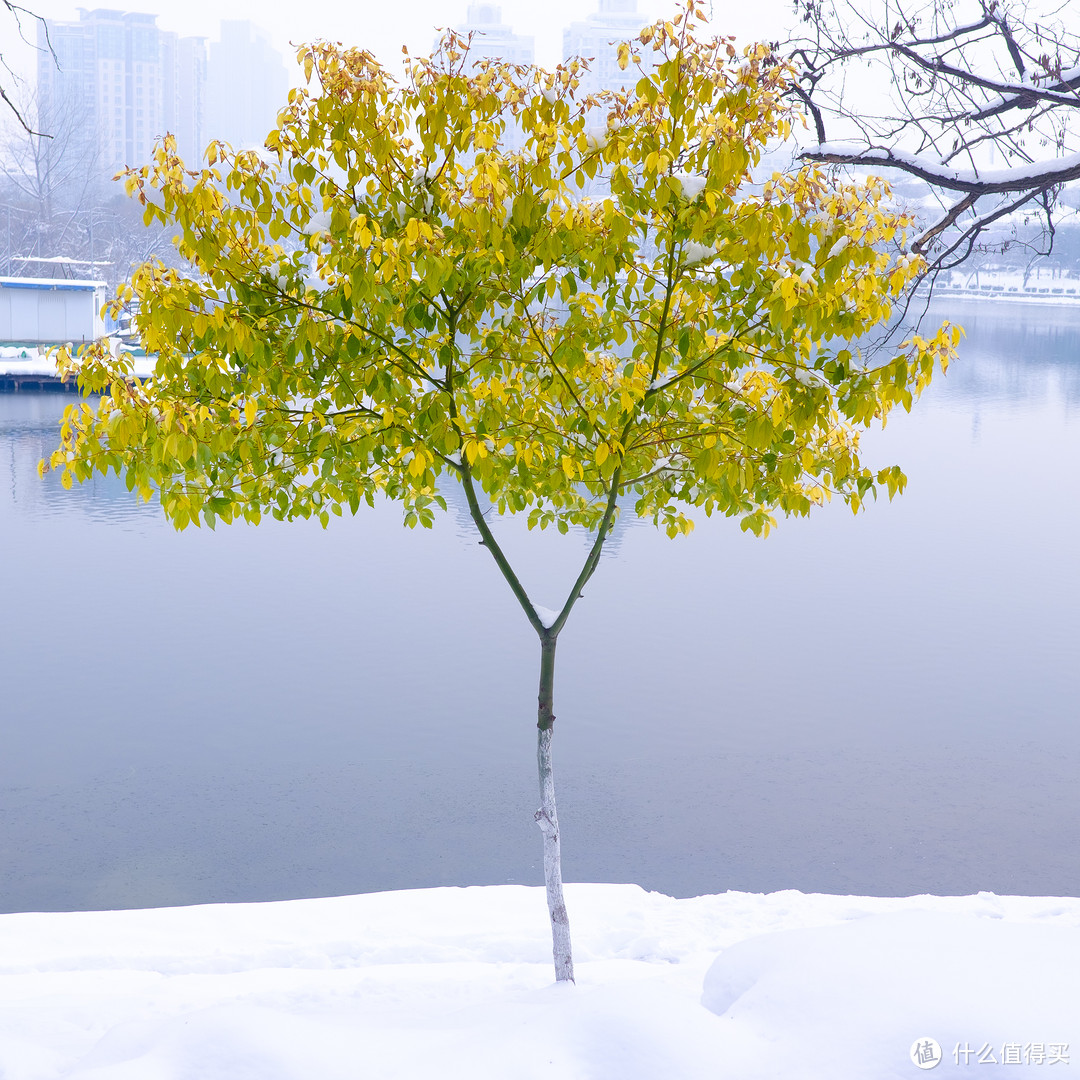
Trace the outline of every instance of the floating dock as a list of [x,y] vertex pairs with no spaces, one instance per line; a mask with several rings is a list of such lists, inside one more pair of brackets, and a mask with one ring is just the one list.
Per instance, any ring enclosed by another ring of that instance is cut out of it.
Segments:
[[[62,380],[58,374],[54,354],[59,346],[34,343],[5,343],[0,340],[0,392],[78,392],[75,379]],[[141,379],[149,378],[153,374],[154,357],[134,356],[134,375]]]

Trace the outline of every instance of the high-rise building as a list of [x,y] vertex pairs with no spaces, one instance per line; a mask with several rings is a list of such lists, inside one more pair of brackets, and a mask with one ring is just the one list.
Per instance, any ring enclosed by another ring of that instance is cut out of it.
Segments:
[[201,38],[181,38],[156,26],[156,15],[106,9],[80,10],[79,22],[47,22],[49,50],[45,41],[46,26],[39,26],[38,113],[41,126],[78,129],[79,137],[73,148],[83,155],[88,170],[107,177],[126,166],[146,164],[151,158],[155,141],[167,132],[176,133],[181,154],[186,159],[197,158],[202,146],[201,111],[206,48]]
[[201,162],[207,139],[205,135],[205,118],[207,67],[207,50],[205,37],[180,37],[170,34],[170,47],[166,51],[168,68],[166,72],[164,106],[164,120],[166,129],[175,135],[180,156],[194,168]]
[[[487,3],[475,3],[468,6],[466,22],[455,27],[456,32],[464,36],[471,35],[470,56],[474,64],[485,59],[501,60],[512,64],[528,66],[534,64],[534,37],[515,34],[501,19],[501,7]],[[503,135],[502,141],[505,149],[520,149],[524,142],[524,136],[519,126],[511,120]]]
[[579,56],[590,60],[590,70],[580,77],[579,95],[592,94],[604,89],[619,89],[636,84],[641,76],[635,68],[620,70],[617,60],[617,43],[632,39],[640,32],[642,25],[641,16],[637,13],[636,0],[599,0],[599,10],[587,17],[586,21],[573,23],[564,30],[564,59]]
[[530,65],[534,63],[534,37],[514,34],[510,28],[501,22],[501,7],[492,4],[481,3],[468,5],[466,22],[455,27],[456,31],[463,35],[473,34],[470,55],[477,59],[485,58],[500,59],[506,62],[521,65]]
[[272,47],[267,33],[247,20],[222,20],[220,41],[210,44],[207,82],[206,133],[209,139],[223,140],[237,149],[262,146],[268,133],[275,127],[277,111],[287,104],[288,78],[281,55]]

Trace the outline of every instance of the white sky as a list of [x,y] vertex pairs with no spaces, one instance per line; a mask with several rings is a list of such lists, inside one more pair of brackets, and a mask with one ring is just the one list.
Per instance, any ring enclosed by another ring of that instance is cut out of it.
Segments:
[[[218,21],[223,18],[250,19],[267,30],[291,69],[294,51],[289,44],[324,38],[371,49],[384,63],[395,64],[403,44],[416,54],[430,53],[436,27],[465,22],[467,0],[414,0],[410,3],[328,0],[189,0],[144,0],[127,5],[112,3],[82,5],[157,13],[159,27],[189,35],[218,36]],[[537,63],[552,67],[562,59],[562,30],[571,21],[583,19],[598,6],[595,0],[506,0],[501,4],[503,21],[516,32],[535,36]],[[785,26],[793,20],[790,0],[754,0],[737,4],[727,0],[714,3],[714,28],[717,33],[734,34],[741,40],[782,37]],[[62,21],[78,19],[78,6],[53,0],[22,0],[29,8],[46,17]],[[0,23],[0,50],[23,71],[32,63],[31,49],[16,49],[9,18]],[[675,12],[674,0],[637,0],[642,24]]]

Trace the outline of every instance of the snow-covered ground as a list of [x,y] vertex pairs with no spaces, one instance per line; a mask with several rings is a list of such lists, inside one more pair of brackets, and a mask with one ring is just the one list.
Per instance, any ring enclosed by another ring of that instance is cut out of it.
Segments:
[[940,1045],[936,1076],[1067,1078],[1080,1070],[1080,900],[994,896],[885,898],[735,893],[678,900],[629,885],[570,885],[568,897],[578,965],[576,986],[553,986],[543,891],[519,886],[451,888],[299,901],[111,912],[0,915],[0,1076],[5,1080],[380,1080],[384,1078],[618,1080],[877,1080],[918,1076]]

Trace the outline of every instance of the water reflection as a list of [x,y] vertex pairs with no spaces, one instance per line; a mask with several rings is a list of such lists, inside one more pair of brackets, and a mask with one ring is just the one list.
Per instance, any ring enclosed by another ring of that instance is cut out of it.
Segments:
[[157,520],[160,516],[155,503],[142,503],[128,491],[122,479],[112,475],[105,477],[97,476],[65,493],[60,483],[58,474],[50,473],[43,478],[38,477],[38,463],[49,456],[57,446],[59,426],[65,407],[77,399],[68,394],[50,393],[0,394],[0,475],[7,494],[0,501],[0,518],[14,514],[25,520],[50,517],[79,518],[118,525],[137,520],[149,522]]
[[1074,407],[1080,402],[1080,306],[1076,309],[1017,305],[994,308],[974,302],[953,301],[933,304],[930,317],[947,318],[963,326],[967,335],[959,353],[961,358],[934,393],[944,402],[958,396],[974,402],[1016,405],[1033,402]]
[[[557,757],[568,878],[633,881],[680,895],[734,888],[879,893],[999,891],[1076,894],[1080,888],[1080,793],[1074,781],[1080,675],[1074,658],[1080,579],[1074,550],[1080,490],[1076,401],[1080,325],[1048,322],[1046,313],[950,312],[969,329],[960,360],[917,408],[866,441],[874,463],[902,462],[911,478],[906,496],[853,519],[839,506],[757,542],[728,521],[703,521],[690,539],[674,541],[627,522],[560,642]],[[36,461],[51,449],[64,398],[0,396],[0,591],[4,753],[0,761],[4,910],[124,906],[283,897],[442,884],[542,880],[532,810],[536,640],[473,533],[460,498],[432,531],[402,531],[400,510],[385,505],[322,530],[308,522],[176,532],[113,478],[70,492],[36,476]],[[549,607],[561,600],[583,557],[588,537],[528,534],[516,521],[493,522],[534,596]]]

